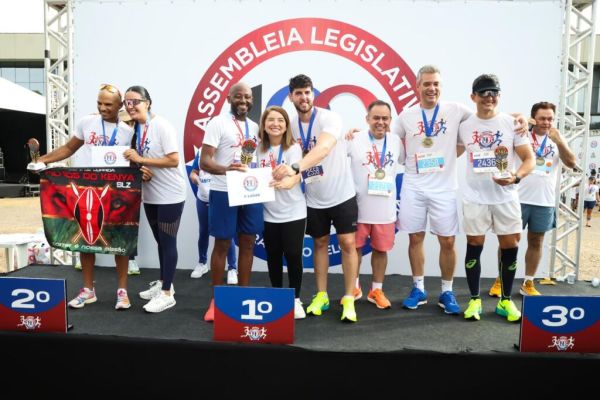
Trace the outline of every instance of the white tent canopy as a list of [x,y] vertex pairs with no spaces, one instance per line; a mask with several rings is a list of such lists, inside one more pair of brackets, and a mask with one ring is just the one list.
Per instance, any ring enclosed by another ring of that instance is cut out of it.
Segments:
[[38,94],[10,81],[0,77],[0,109],[11,110],[39,114],[46,114],[46,102],[45,97]]

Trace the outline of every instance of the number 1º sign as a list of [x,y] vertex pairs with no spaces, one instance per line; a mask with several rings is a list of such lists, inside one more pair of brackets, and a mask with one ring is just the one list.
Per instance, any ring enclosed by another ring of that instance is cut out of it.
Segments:
[[570,296],[524,296],[523,301],[523,312],[521,324],[520,345],[521,352],[600,352],[600,297]]
[[60,332],[64,333],[67,331],[66,296],[65,279],[20,278],[3,277],[0,280],[0,330],[39,332]]
[[214,340],[241,342],[275,343],[290,344],[294,341],[294,289],[274,288],[239,287],[231,286],[218,286],[214,288],[215,301]]

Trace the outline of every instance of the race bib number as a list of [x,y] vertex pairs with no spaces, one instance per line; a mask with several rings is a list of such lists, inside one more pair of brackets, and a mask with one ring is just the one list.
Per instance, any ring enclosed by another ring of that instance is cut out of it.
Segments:
[[368,195],[383,196],[388,197],[392,195],[394,191],[394,185],[395,183],[392,179],[392,177],[387,176],[382,179],[378,179],[373,176],[369,175],[368,178]]
[[476,173],[481,173],[498,172],[496,165],[496,160],[495,156],[494,151],[480,151],[472,153],[472,159],[473,171]]
[[321,165],[317,165],[302,172],[302,176],[305,183],[308,184],[317,182],[323,179],[324,171],[323,172],[323,167]]
[[546,159],[544,160],[544,164],[540,165],[536,164],[535,169],[531,172],[534,174],[542,176],[549,176],[550,173],[552,168],[553,163],[551,159]]
[[430,153],[418,153],[415,155],[416,161],[417,173],[420,174],[433,173],[440,172],[444,171],[444,158],[442,154],[438,152],[434,152]]

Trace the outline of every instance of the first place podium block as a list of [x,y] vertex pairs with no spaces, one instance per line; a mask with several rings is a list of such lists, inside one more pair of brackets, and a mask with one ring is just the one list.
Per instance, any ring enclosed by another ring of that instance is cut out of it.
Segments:
[[214,339],[221,341],[291,344],[294,340],[294,289],[272,288],[240,287],[232,286],[218,286],[214,288],[215,302]]

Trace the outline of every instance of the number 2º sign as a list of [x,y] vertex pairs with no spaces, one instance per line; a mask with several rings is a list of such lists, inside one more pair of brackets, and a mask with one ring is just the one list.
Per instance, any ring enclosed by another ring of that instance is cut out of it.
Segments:
[[215,300],[214,339],[223,341],[290,344],[294,342],[294,290],[286,288],[264,288],[248,287],[218,286],[214,288]]
[[570,296],[524,296],[523,301],[523,313],[521,325],[520,344],[520,352],[600,352],[600,297]]
[[21,278],[4,277],[0,279],[0,330],[36,332],[60,332],[65,333],[67,329],[66,304],[66,291],[64,279]]

